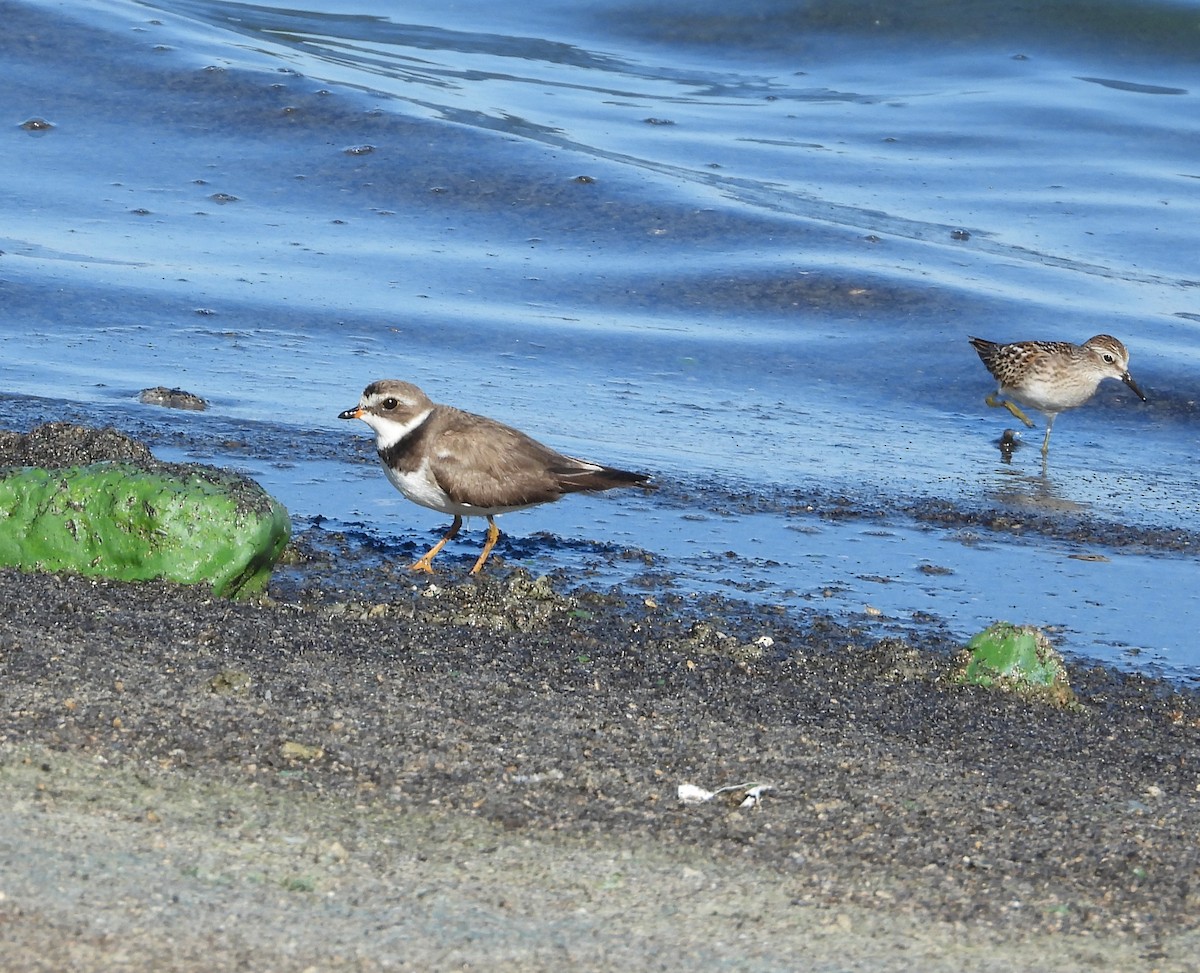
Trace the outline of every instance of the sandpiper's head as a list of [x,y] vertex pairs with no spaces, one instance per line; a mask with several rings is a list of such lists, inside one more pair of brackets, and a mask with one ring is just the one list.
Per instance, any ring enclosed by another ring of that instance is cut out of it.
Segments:
[[1088,339],[1083,346],[1093,357],[1098,372],[1104,377],[1116,378],[1125,384],[1143,401],[1147,401],[1146,396],[1131,377],[1128,369],[1129,363],[1129,354],[1123,343],[1112,335],[1102,334]]
[[423,422],[433,408],[433,403],[421,389],[410,383],[396,380],[383,380],[370,383],[363,392],[358,405],[339,414],[340,419],[361,419],[375,431],[377,444],[381,449],[401,439]]

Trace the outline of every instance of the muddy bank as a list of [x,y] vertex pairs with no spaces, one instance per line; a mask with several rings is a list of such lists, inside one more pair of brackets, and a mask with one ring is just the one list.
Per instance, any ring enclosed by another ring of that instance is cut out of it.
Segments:
[[[617,943],[624,961],[789,968],[787,952],[819,938],[836,956],[871,957],[872,969],[909,969],[916,948],[925,969],[977,967],[1004,944],[1011,969],[1039,968],[1038,951],[1054,948],[1057,969],[1193,969],[1200,807],[1195,769],[1200,737],[1200,702],[1192,692],[1099,669],[1072,672],[1082,706],[1066,712],[947,684],[947,646],[871,641],[825,617],[790,618],[764,611],[692,619],[669,607],[559,590],[519,572],[470,581],[451,576],[418,583],[379,571],[352,593],[328,578],[329,543],[294,560],[287,583],[270,602],[235,605],[197,589],[0,573],[3,688],[1,785],[10,808],[4,841],[7,969],[41,969],[45,955],[131,969],[223,969],[276,956],[272,968],[399,968],[398,936],[408,961],[482,962],[493,945],[511,963],[546,963],[556,954],[589,968],[606,968]],[[680,804],[677,786],[770,783],[759,807]],[[214,916],[223,908],[251,909],[238,924]],[[310,924],[328,922],[337,935],[313,936]],[[157,946],[142,954],[151,917]]]
[[[298,535],[265,600],[238,605],[196,588],[0,572],[0,790],[9,813],[0,818],[0,965],[12,971],[72,968],[143,970],[477,968],[795,969],[797,955],[822,970],[1197,970],[1200,699],[1191,689],[1100,668],[1071,668],[1080,706],[1069,711],[954,685],[948,678],[955,647],[929,626],[882,642],[830,616],[725,601],[596,592],[503,567],[477,580],[455,569],[426,581],[338,534],[311,527]],[[694,806],[678,801],[678,786],[769,785],[757,807],[741,807],[742,791]]]

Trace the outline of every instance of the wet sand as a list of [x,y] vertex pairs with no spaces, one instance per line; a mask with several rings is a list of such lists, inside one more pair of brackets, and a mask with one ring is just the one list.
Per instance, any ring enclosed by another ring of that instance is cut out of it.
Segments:
[[[328,543],[320,550],[300,539],[309,554],[270,601],[233,605],[201,590],[2,572],[3,746],[3,968],[152,970],[470,968],[792,968],[801,954],[813,969],[1195,970],[1200,796],[1195,775],[1200,707],[1194,692],[1103,670],[1072,672],[1081,706],[1068,712],[949,684],[947,646],[868,641],[832,619],[688,612],[605,596],[567,595],[520,572],[415,583],[374,567],[354,592],[329,579],[347,567]],[[731,799],[684,806],[675,795],[679,785],[771,784],[758,807],[741,809]]]
[[[952,683],[954,648],[924,626],[907,639],[877,640],[833,617],[720,601],[573,590],[569,578],[536,578],[497,562],[488,576],[470,580],[452,559],[442,575],[420,580],[339,535],[312,528],[297,537],[265,600],[233,604],[207,590],[0,571],[0,793],[0,967],[15,973],[38,970],[612,969],[1015,970],[1198,970],[1200,700],[1194,690],[1106,669],[1071,667],[1079,705],[1069,711]],[[769,785],[756,807],[739,807],[744,788],[699,805],[680,802],[678,786]]]

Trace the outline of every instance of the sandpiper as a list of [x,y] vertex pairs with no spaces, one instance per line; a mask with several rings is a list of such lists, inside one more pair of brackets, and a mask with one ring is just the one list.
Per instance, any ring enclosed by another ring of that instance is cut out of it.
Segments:
[[453,522],[441,540],[411,566],[412,570],[433,574],[432,560],[459,532],[464,516],[485,516],[489,527],[485,545],[470,573],[479,573],[500,536],[494,516],[553,501],[570,492],[605,490],[623,486],[648,486],[649,475],[626,471],[563,455],[505,424],[446,405],[433,403],[421,389],[405,381],[381,380],[366,386],[358,405],[339,414],[339,419],[361,419],[373,429],[378,453],[390,482],[408,499],[420,505],[453,516]]
[[1041,452],[1046,457],[1052,427],[1057,413],[1081,405],[1091,398],[1102,379],[1111,378],[1122,380],[1144,403],[1146,397],[1128,372],[1129,354],[1122,341],[1102,333],[1089,339],[1081,345],[1063,341],[1022,341],[1002,344],[975,337],[969,339],[988,370],[998,382],[998,389],[985,400],[989,406],[1006,408],[1029,428],[1035,425],[1016,404],[999,396],[1006,396],[1043,413],[1048,421]]

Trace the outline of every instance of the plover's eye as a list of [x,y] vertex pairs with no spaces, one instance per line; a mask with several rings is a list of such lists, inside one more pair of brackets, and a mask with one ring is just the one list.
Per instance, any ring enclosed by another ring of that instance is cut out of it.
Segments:
[[398,400],[394,397],[387,397],[382,403],[384,409],[388,411],[394,410],[398,405]]

